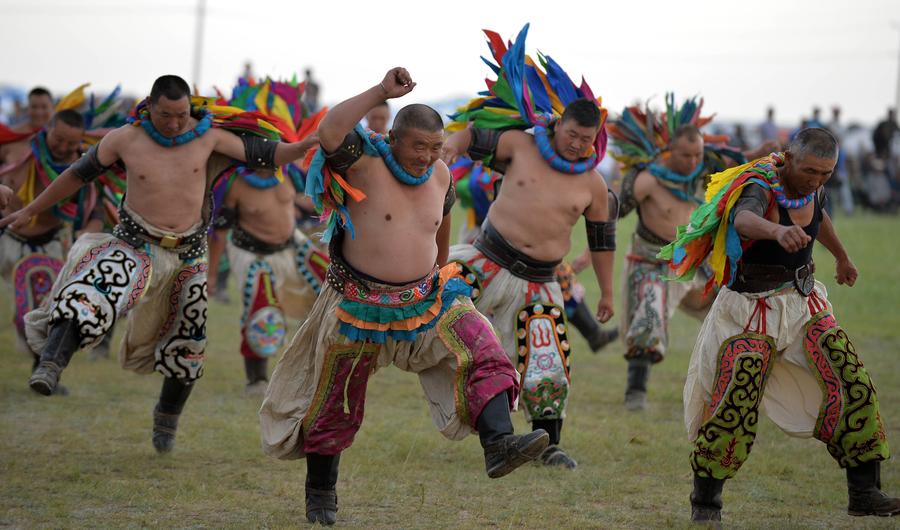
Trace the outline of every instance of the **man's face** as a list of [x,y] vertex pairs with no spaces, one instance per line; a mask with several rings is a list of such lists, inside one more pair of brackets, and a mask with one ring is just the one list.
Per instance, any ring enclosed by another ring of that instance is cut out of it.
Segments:
[[390,112],[388,107],[383,105],[374,108],[369,111],[366,116],[367,124],[369,129],[380,134],[385,134],[387,131],[387,125],[390,118]]
[[413,176],[422,176],[440,157],[444,141],[443,130],[427,131],[414,128],[410,128],[399,133],[391,132],[391,149],[394,157],[400,163],[401,167]]
[[805,196],[815,191],[825,184],[831,176],[838,158],[820,158],[811,155],[807,155],[797,159],[790,151],[785,154],[785,164],[781,173],[786,190],[798,196]]
[[561,120],[556,124],[553,139],[553,147],[557,154],[567,161],[572,162],[576,162],[583,158],[587,157],[599,131],[599,127],[588,127],[579,125],[573,118],[566,120]]
[[47,145],[52,157],[58,161],[68,161],[77,156],[78,150],[82,142],[84,130],[84,128],[74,127],[60,121],[58,121],[50,127],[47,133]]
[[190,122],[190,101],[187,95],[175,101],[162,96],[154,103],[149,103],[149,110],[151,122],[156,130],[168,138],[172,138],[186,131]]
[[668,168],[677,173],[683,175],[691,175],[703,159],[704,151],[704,143],[702,137],[696,137],[682,136],[674,141],[669,152],[669,156],[666,160],[666,164]]
[[51,118],[53,110],[52,99],[46,95],[33,95],[28,97],[28,105],[27,110],[30,124],[35,127],[42,127],[46,125]]

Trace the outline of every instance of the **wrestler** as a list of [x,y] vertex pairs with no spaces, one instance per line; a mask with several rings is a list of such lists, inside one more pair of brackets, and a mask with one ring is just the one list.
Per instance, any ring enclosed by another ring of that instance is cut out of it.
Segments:
[[60,176],[27,206],[0,219],[0,228],[24,229],[33,218],[93,181],[120,160],[127,167],[128,192],[119,211],[120,221],[112,234],[85,234],[76,242],[46,301],[25,316],[27,341],[34,351],[41,351],[40,363],[28,383],[39,394],[51,394],[76,350],[98,344],[120,318],[128,315],[127,328],[119,356],[123,366],[139,373],[161,372],[164,377],[160,398],[154,410],[152,443],[158,452],[172,451],[179,416],[196,380],[202,375],[206,335],[206,227],[209,221],[207,163],[211,155],[217,152],[260,169],[272,168],[302,157],[305,147],[298,144],[283,144],[248,134],[240,137],[212,124],[219,116],[207,109],[192,111],[189,86],[183,79],[168,74],[157,79],[145,104],[139,105],[133,124],[114,130]]
[[410,105],[397,112],[388,144],[384,137],[357,124],[366,113],[386,100],[406,95],[416,86],[406,69],[394,68],[376,85],[330,109],[318,130],[321,145],[310,165],[305,188],[322,212],[330,211],[324,238],[330,241],[330,263],[326,282],[308,317],[275,368],[260,413],[263,450],[271,456],[284,459],[306,458],[306,513],[308,521],[334,524],[337,510],[336,486],[340,453],[349,447],[361,424],[367,383],[373,370],[390,364],[418,374],[436,426],[445,437],[457,440],[477,431],[484,450],[487,475],[497,479],[540,454],[547,445],[548,435],[542,430],[522,436],[514,435],[509,411],[519,388],[515,372],[487,320],[476,311],[469,297],[471,290],[456,264],[440,266],[446,260],[450,209],[454,200],[448,168],[439,159],[443,142],[443,123],[436,111],[424,105]]

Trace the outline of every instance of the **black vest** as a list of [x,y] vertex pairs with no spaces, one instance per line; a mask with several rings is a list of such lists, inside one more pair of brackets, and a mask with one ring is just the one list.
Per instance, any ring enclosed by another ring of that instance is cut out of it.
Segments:
[[[743,253],[741,262],[748,264],[773,265],[780,265],[789,270],[794,270],[810,263],[813,249],[813,244],[816,239],[823,216],[818,191],[814,195],[814,213],[811,222],[802,230],[812,238],[809,244],[798,252],[790,253],[783,248],[776,240],[758,240]],[[776,203],[779,215],[779,224],[783,226],[793,226],[794,224],[789,215],[787,209]]]

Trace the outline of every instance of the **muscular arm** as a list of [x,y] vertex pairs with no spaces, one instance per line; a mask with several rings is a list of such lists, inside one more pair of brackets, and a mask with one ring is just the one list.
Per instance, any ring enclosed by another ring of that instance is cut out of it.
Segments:
[[823,210],[822,212],[823,218],[819,228],[817,239],[834,257],[836,261],[836,273],[835,278],[838,284],[846,284],[853,287],[858,276],[858,270],[852,262],[836,232],[828,214]]
[[[276,166],[281,166],[299,159],[303,158],[307,150],[315,144],[318,140],[317,135],[312,135],[298,142],[290,143],[279,142],[276,146],[274,158],[274,162]],[[235,134],[225,130],[216,130],[215,135],[216,140],[213,150],[235,160],[243,162],[247,162],[246,150],[243,142],[240,137]]]
[[388,99],[400,97],[410,92],[415,85],[407,71],[403,68],[397,67],[388,71],[383,80],[378,84],[349,99],[342,102],[331,109],[323,119],[318,128],[319,141],[324,149],[328,152],[333,152],[340,147],[345,137],[372,108]]
[[[445,142],[443,149],[442,159],[449,165],[456,161],[457,157],[466,155],[472,142],[472,132],[471,128],[466,128],[452,134]],[[494,161],[506,163],[512,160],[514,153],[516,144],[522,141],[526,133],[517,130],[501,131],[497,134],[500,134],[496,149],[494,153]]]
[[[607,322],[613,315],[613,279],[614,251],[590,251],[590,259],[601,293],[601,298],[598,308],[597,316],[601,322]],[[599,173],[594,172],[592,176],[594,179],[592,188],[593,194],[592,201],[584,215],[586,220],[597,222],[616,221],[610,218],[609,203],[609,193],[605,181]]]

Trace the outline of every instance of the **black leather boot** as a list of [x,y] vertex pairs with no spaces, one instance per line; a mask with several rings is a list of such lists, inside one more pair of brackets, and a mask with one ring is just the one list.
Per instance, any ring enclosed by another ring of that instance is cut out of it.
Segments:
[[306,455],[307,465],[307,472],[305,488],[306,514],[307,520],[311,523],[319,523],[325,525],[333,525],[336,521],[337,504],[336,485],[338,473],[340,455],[325,455],[310,453]]
[[535,459],[542,453],[549,443],[549,435],[542,428],[525,435],[513,435],[513,427],[510,415],[508,396],[505,392],[497,395],[487,403],[477,421],[476,425],[481,443],[484,450],[486,471],[490,478],[498,478],[504,476],[524,464]]
[[646,407],[647,383],[649,379],[650,369],[650,360],[643,358],[628,359],[627,380],[627,386],[625,396],[625,406],[627,410],[632,411],[644,410]]
[[711,523],[717,527],[721,519],[721,514],[722,502],[721,495],[725,480],[711,478],[701,477],[694,474],[693,491],[690,496],[691,508],[691,521],[695,523],[709,524]]
[[247,382],[245,389],[245,394],[249,396],[263,396],[268,384],[267,359],[263,358],[251,358],[245,357],[244,359]]
[[559,466],[574,470],[577,466],[577,462],[572,458],[559,446],[563,421],[562,419],[542,419],[538,420],[532,420],[532,426],[534,430],[543,429],[549,434],[549,444],[545,450],[541,453],[539,459],[542,464],[552,466]]
[[163,383],[159,400],[153,411],[153,418],[152,443],[158,453],[167,453],[173,450],[179,418],[185,404],[194,386],[193,382],[188,383],[177,378],[165,377]]
[[40,358],[29,380],[29,385],[32,390],[43,395],[51,395],[56,391],[61,373],[68,364],[78,347],[81,339],[76,322],[71,320],[63,320],[53,324],[49,330],[47,342],[42,350]]
[[583,301],[576,306],[568,320],[580,333],[587,341],[592,352],[596,353],[608,344],[618,338],[620,332],[615,327],[608,330],[604,330],[591,311]]
[[849,501],[848,508],[848,514],[852,516],[865,516],[869,515],[890,516],[900,514],[900,499],[890,497],[880,490],[880,462],[867,462],[854,467],[846,469]]

